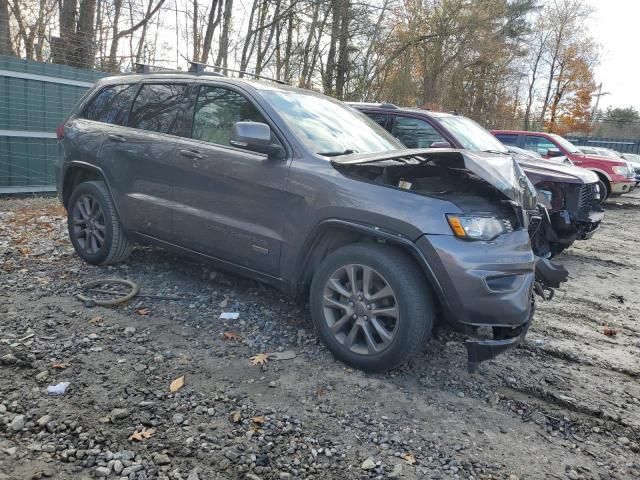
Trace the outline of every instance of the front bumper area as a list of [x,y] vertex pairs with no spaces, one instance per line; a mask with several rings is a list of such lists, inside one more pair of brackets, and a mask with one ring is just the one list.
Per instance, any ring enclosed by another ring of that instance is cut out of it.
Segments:
[[535,309],[535,301],[531,299],[532,304],[528,321],[524,324],[514,329],[508,330],[503,329],[499,330],[500,334],[497,336],[494,328],[494,339],[470,340],[466,340],[465,345],[467,350],[468,362],[468,373],[475,373],[480,363],[491,359],[520,343],[525,337],[532,322]]
[[626,181],[611,181],[611,193],[616,195],[630,193],[634,190],[636,183],[634,179],[630,179]]
[[534,268],[535,257],[530,247],[528,232],[523,229],[500,236],[492,241],[469,241],[446,235],[423,235],[416,243],[424,256],[439,283],[440,296],[444,297],[444,305],[450,321],[469,327],[499,327],[516,328],[527,323],[531,315],[531,299],[535,275]]

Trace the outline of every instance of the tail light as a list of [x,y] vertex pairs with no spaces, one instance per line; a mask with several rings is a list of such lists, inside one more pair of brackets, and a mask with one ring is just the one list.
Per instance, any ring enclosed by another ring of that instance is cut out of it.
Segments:
[[64,137],[64,122],[58,126],[56,130],[56,134],[57,140],[62,140]]

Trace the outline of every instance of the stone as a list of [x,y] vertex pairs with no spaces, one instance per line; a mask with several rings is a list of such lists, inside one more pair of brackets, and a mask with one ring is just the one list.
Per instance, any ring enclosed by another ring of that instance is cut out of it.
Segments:
[[44,415],[37,419],[36,424],[40,427],[45,427],[51,420],[51,416],[47,414],[48,415]]
[[375,462],[372,457],[368,457],[367,459],[363,461],[361,465],[361,469],[366,470],[370,470],[374,469],[376,465]]
[[12,421],[10,425],[10,428],[14,431],[19,431],[23,429],[25,425],[25,419],[24,415],[17,415]]
[[179,425],[183,423],[184,421],[185,420],[183,415],[179,413],[177,413],[173,415],[172,419],[173,423]]
[[160,466],[165,465],[169,465],[171,462],[171,460],[167,454],[163,453],[154,453],[152,457],[155,464]]
[[568,472],[568,477],[572,480],[579,480],[579,475],[576,470],[573,470],[573,469]]
[[630,442],[629,438],[622,436],[617,439],[618,443],[622,445],[628,445]]
[[124,335],[129,336],[133,336],[136,332],[136,328],[131,326],[129,326],[124,329]]
[[46,381],[49,375],[48,371],[42,371],[38,373],[35,378],[37,382],[42,382]]
[[111,469],[107,467],[103,466],[100,466],[95,469],[95,475],[98,477],[108,477],[111,473]]
[[388,478],[400,478],[402,474],[402,465],[400,464],[396,464],[388,475]]
[[112,467],[115,474],[119,474],[123,471],[124,467],[124,464],[119,460],[115,460]]
[[279,479],[282,480],[292,480],[292,478],[293,478],[291,474],[287,472],[279,472]]
[[129,416],[129,412],[128,409],[124,408],[115,408],[110,412],[110,416],[112,420],[120,420],[125,418]]

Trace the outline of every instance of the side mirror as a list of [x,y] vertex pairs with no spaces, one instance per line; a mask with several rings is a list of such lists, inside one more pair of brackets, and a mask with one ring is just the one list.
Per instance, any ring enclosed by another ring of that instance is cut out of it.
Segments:
[[257,122],[249,122],[241,121],[234,124],[232,128],[231,135],[230,144],[235,147],[266,154],[270,157],[278,158],[283,152],[283,146],[271,142],[271,132],[269,126],[263,123]]
[[551,158],[555,157],[564,156],[564,154],[560,149],[556,148],[550,148],[549,150],[548,148],[546,155]]
[[445,141],[434,141],[430,146],[430,148],[451,148],[451,144],[449,142]]

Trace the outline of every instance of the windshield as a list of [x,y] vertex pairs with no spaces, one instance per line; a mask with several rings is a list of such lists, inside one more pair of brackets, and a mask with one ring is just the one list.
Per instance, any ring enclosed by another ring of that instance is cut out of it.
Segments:
[[509,152],[505,146],[496,138],[474,121],[468,118],[460,116],[445,116],[437,119],[450,132],[463,147],[470,150],[503,153],[508,154]]
[[364,115],[338,102],[325,97],[297,92],[277,90],[265,90],[260,93],[274,108],[284,120],[287,125],[301,141],[315,153],[327,156],[335,156],[354,153],[376,153],[403,149],[403,145],[376,123],[370,120]]
[[549,134],[549,136],[553,138],[560,147],[567,151],[571,153],[580,153],[579,149],[574,145],[570,142],[564,138],[556,134]]

